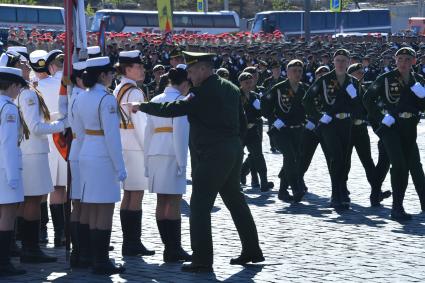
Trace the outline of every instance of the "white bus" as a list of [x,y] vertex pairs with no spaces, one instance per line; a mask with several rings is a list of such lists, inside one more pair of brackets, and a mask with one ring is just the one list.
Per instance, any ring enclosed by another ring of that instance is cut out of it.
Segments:
[[23,26],[24,30],[29,30],[35,27],[40,30],[64,30],[65,25],[64,12],[64,8],[57,7],[41,6],[20,5],[6,4],[0,4],[0,29],[3,29],[11,27]]
[[[206,13],[194,12],[186,12],[178,11],[173,13],[173,33],[202,33],[217,34],[227,32],[238,32],[240,26],[238,13],[232,11],[210,12]],[[158,15],[157,11],[123,10],[105,10],[97,11],[91,26],[91,31],[95,32],[99,31],[100,23],[103,18],[106,20],[106,31],[111,32],[148,32],[159,33]]]

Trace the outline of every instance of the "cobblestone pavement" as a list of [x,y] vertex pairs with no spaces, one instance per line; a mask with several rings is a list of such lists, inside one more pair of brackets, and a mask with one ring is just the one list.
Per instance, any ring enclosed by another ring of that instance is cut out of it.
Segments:
[[[122,238],[119,217],[119,205],[116,206],[112,243],[115,249],[110,255],[128,268],[125,274],[108,277],[96,276],[87,271],[71,271],[67,266],[65,249],[55,249],[50,245],[45,249],[49,254],[59,256],[59,261],[53,264],[37,265],[22,265],[29,271],[26,276],[5,280],[9,282],[109,282],[251,282],[425,282],[425,255],[424,250],[425,214],[420,214],[419,201],[410,180],[404,207],[407,211],[414,214],[414,220],[406,224],[400,224],[389,219],[391,199],[386,199],[382,208],[369,208],[369,188],[364,171],[355,152],[353,154],[353,164],[349,179],[349,187],[353,203],[351,211],[338,214],[328,207],[330,192],[330,180],[320,146],[305,179],[310,191],[301,204],[285,204],[277,199],[277,188],[268,193],[260,193],[258,189],[246,188],[245,193],[258,228],[261,243],[266,259],[265,263],[244,267],[228,265],[229,260],[240,253],[240,243],[229,213],[218,197],[212,216],[215,255],[214,274],[188,274],[180,272],[180,264],[162,264],[162,244],[159,237],[154,216],[155,204],[155,195],[147,194],[143,202],[143,242],[147,247],[155,249],[156,256],[140,258],[122,258],[121,253]],[[279,186],[277,175],[281,167],[282,157],[269,152],[268,138],[265,133],[264,148],[270,179],[275,182],[275,187]],[[188,205],[191,189],[189,185],[183,204],[183,242],[185,249],[189,250]],[[421,154],[425,148],[425,127],[422,123],[419,127],[418,140]],[[370,131],[374,161],[377,160],[377,137]],[[382,189],[390,189],[389,175]],[[49,234],[53,236],[53,230],[49,221]]]

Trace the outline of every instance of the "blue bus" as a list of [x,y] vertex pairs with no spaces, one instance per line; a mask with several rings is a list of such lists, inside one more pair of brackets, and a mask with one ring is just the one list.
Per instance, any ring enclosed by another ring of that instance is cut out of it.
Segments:
[[[391,32],[391,19],[389,9],[360,9],[358,10],[348,10],[336,13],[329,11],[311,11],[310,26],[312,35],[319,34],[331,34],[343,32],[380,33],[387,33]],[[272,32],[275,30],[279,30],[287,36],[298,36],[304,34],[304,11],[264,11],[256,14],[252,27],[252,32]]]

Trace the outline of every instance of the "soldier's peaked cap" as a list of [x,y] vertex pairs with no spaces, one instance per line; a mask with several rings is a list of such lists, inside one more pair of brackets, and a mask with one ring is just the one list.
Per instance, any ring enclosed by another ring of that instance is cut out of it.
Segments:
[[100,57],[101,55],[101,51],[100,46],[89,46],[91,47],[87,47],[87,53],[89,58],[91,58]]
[[253,77],[252,74],[251,74],[247,72],[243,72],[239,75],[238,80],[240,82],[244,81],[250,79],[254,78]]
[[57,50],[53,50],[48,53],[47,52],[46,59],[46,65],[48,65],[60,55],[64,54],[61,50],[55,49]]
[[30,65],[32,69],[36,72],[40,72],[40,73],[44,72],[48,72],[48,70],[46,62],[47,52],[43,50],[36,50],[32,52],[31,52],[29,56]]
[[190,52],[185,52],[184,50],[183,55],[186,61],[186,65],[189,67],[197,63],[202,62],[209,62],[211,63],[216,55],[217,54],[212,53],[208,53]]
[[287,68],[294,67],[299,67],[303,68],[304,66],[303,62],[299,60],[295,59],[293,60],[292,60],[287,64]]
[[397,51],[395,55],[395,56],[404,55],[410,55],[408,56],[416,57],[416,53],[412,48],[408,47],[403,47],[398,50]]
[[350,58],[350,52],[348,50],[344,49],[339,49],[334,53],[333,57],[335,58],[337,56],[341,56],[339,55],[344,56]]
[[352,64],[348,67],[347,72],[349,74],[351,74],[359,70],[362,70],[363,66],[361,63],[354,63],[356,64]]
[[119,53],[119,55],[118,62],[121,64],[143,64],[143,59],[140,51],[136,50],[132,50],[134,51],[123,51]]
[[177,47],[175,48],[171,51],[169,56],[171,57],[169,58],[175,58],[184,56],[183,55],[183,49],[181,47]]

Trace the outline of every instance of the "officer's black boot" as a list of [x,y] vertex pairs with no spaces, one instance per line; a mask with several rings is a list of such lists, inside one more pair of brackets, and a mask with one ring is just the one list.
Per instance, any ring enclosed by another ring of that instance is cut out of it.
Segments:
[[288,191],[288,188],[289,186],[284,176],[282,170],[280,174],[279,172],[280,184],[280,186],[278,194],[278,199],[279,199],[285,202],[289,202],[288,203],[293,201],[293,196],[290,195]]
[[19,247],[16,243],[16,238],[17,222],[15,222],[15,229],[14,229],[12,234],[12,238],[10,242],[10,256],[12,257],[16,257],[20,256],[20,251],[21,251]]
[[157,225],[161,240],[164,245],[163,259],[165,263],[166,262],[166,258],[165,257],[166,251],[170,248],[168,231],[167,228],[168,220],[157,220]]
[[274,183],[273,182],[269,182],[267,176],[267,172],[266,168],[265,170],[261,169],[263,170],[259,170],[259,172],[258,172],[260,176],[261,184],[261,189],[260,187],[261,192],[266,192],[273,188],[274,187]]
[[[393,203],[391,213],[391,219],[395,220],[396,221],[407,221],[412,219],[411,215],[405,212],[403,205],[404,195],[404,191],[403,189],[399,187],[393,186]],[[391,172],[393,178],[394,174],[395,173]]]
[[89,224],[80,224],[79,222],[79,232],[78,236],[79,250],[78,267],[81,268],[87,268],[91,265],[92,259],[90,247],[90,233]]
[[21,241],[22,239],[22,233],[23,217],[19,216],[16,219],[16,225],[15,236],[17,241]]
[[241,170],[241,183],[242,185],[246,185],[246,178],[250,171],[249,163],[248,160],[245,160],[242,165]]
[[13,235],[16,231],[0,231],[0,277],[7,276],[21,275],[26,273],[26,271],[24,270],[16,269],[12,264],[10,261],[10,251],[9,247],[10,247]]
[[156,251],[149,250],[142,244],[141,239],[141,233],[142,213],[141,209],[140,211],[121,210],[120,213],[121,221],[123,228],[123,238],[122,255],[125,256],[150,255],[154,255]]
[[40,243],[46,244],[48,243],[48,239],[47,224],[49,222],[48,209],[47,202],[42,202],[40,205],[41,212],[40,227],[40,235],[39,240],[40,238]]
[[71,222],[70,225],[71,238],[72,250],[70,256],[70,266],[73,268],[78,267],[79,263],[80,246],[79,241],[79,226],[80,226],[79,222]]
[[387,191],[383,192],[381,191],[380,187],[372,187],[372,189],[370,197],[370,202],[372,207],[376,207],[380,206],[382,201],[385,199],[390,197],[391,195],[391,191]]
[[92,240],[94,247],[94,257],[93,274],[107,275],[118,274],[125,272],[125,268],[120,264],[116,264],[112,262],[109,258],[109,247],[111,234],[111,230],[91,230],[90,232]]
[[65,207],[64,204],[52,204],[54,205],[50,205],[50,210],[53,224],[54,228],[54,246],[56,247],[60,247],[65,245],[65,239],[64,234],[65,222],[64,211]]
[[258,175],[255,171],[254,175],[252,172],[251,177],[251,186],[252,188],[256,188],[260,187],[260,184],[259,180]]
[[46,255],[39,247],[39,238],[40,220],[30,221],[24,220],[24,231],[22,243],[22,249],[20,257],[20,261],[24,263],[41,263],[56,262],[57,258]]
[[165,227],[167,232],[168,238],[168,247],[164,251],[164,262],[192,261],[192,256],[187,253],[183,249],[181,245],[181,219],[177,220],[166,220],[166,225]]

